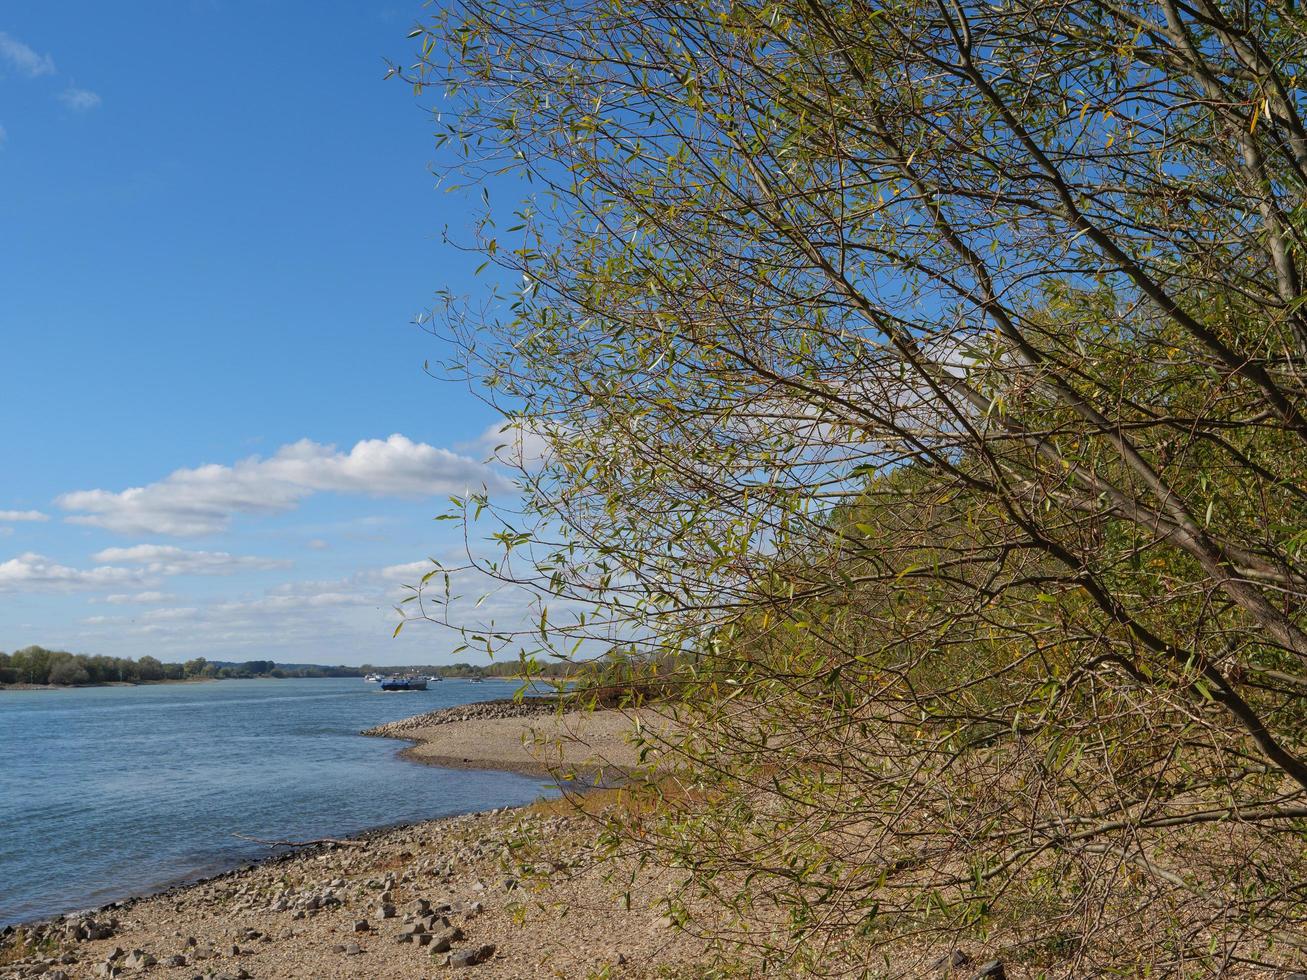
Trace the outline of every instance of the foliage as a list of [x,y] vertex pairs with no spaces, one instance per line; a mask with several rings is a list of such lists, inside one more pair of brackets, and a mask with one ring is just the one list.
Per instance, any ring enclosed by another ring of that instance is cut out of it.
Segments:
[[[504,511],[479,494],[459,503],[467,523],[494,521],[491,555],[470,535],[468,567],[436,568],[422,581],[420,615],[453,622],[473,646],[566,662],[595,642],[686,658],[685,738],[668,748],[665,772],[696,791],[627,843],[689,867],[695,883],[741,913],[738,938],[775,963],[827,972],[884,970],[906,937],[969,935],[1061,972],[1224,972],[1237,963],[1285,966],[1302,958],[1306,767],[1307,319],[1302,278],[1307,146],[1301,61],[1307,24],[1291,5],[1126,0],[981,4],[935,0],[677,2],[463,0],[422,26],[419,62],[394,74],[443,93],[439,139],[487,196],[475,244],[512,290],[470,310],[452,301],[429,325],[458,341],[452,372],[473,376],[509,415],[505,441],[541,445],[519,455],[522,507]],[[460,614],[457,591],[473,569],[536,597],[539,624],[526,631]],[[488,203],[507,178],[531,182],[532,195],[510,214]]]

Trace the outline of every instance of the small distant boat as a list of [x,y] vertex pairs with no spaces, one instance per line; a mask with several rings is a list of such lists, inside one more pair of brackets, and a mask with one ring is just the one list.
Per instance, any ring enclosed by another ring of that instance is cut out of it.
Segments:
[[397,678],[393,677],[382,681],[381,686],[381,691],[427,690],[427,679],[420,677],[409,677]]
[[378,674],[373,673],[364,676],[363,681],[371,683],[376,683],[383,680],[382,676]]

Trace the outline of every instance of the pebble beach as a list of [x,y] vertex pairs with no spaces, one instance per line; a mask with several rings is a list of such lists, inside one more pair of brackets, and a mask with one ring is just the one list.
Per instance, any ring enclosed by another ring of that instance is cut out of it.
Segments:
[[[692,968],[701,951],[666,916],[666,901],[681,883],[672,872],[641,869],[600,853],[597,824],[563,799],[535,804],[408,825],[293,849],[275,848],[267,860],[186,887],[0,931],[0,980],[146,976],[192,980],[271,980],[275,978],[423,978],[458,972],[485,977],[667,977]],[[540,774],[559,764],[593,776],[630,770],[638,755],[627,739],[636,719],[626,712],[560,713],[546,705],[494,702],[453,708],[378,727],[366,733],[411,741],[404,753],[415,761]]]

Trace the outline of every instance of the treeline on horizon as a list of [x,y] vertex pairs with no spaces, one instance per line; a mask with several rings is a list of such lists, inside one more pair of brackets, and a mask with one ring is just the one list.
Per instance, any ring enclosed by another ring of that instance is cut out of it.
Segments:
[[[271,660],[253,660],[242,662],[213,661],[200,657],[181,662],[165,662],[148,655],[136,659],[98,655],[77,654],[33,645],[8,653],[0,651],[0,685],[28,684],[35,685],[76,686],[115,683],[148,683],[207,679],[361,677],[368,673],[397,674],[416,673],[442,677],[471,679],[520,676],[522,665],[516,661],[496,663],[484,666],[462,663],[442,665],[377,666],[366,664],[359,667],[310,664],[278,664]],[[551,664],[539,671],[535,676],[564,677],[576,669],[573,665]]]
[[24,684],[70,686],[115,683],[145,683],[199,679],[223,679],[265,677],[324,677],[361,676],[358,668],[342,666],[304,665],[278,665],[272,660],[252,660],[241,663],[213,662],[201,657],[178,663],[168,663],[147,655],[137,659],[99,655],[76,654],[33,645],[8,653],[0,652],[0,684]]

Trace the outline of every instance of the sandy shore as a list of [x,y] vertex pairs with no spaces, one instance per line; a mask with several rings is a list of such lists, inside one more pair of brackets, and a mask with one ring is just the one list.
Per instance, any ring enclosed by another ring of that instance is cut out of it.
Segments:
[[[254,980],[278,978],[423,978],[454,972],[493,978],[694,976],[704,950],[666,919],[665,900],[676,893],[681,879],[672,872],[648,870],[599,853],[597,823],[562,801],[546,801],[528,807],[465,816],[365,834],[345,844],[316,846],[219,877],[97,911],[90,919],[65,918],[32,930],[9,931],[0,944],[0,978],[74,978],[112,976]],[[634,719],[617,711],[591,714],[431,720],[394,735],[417,743],[404,752],[427,763],[536,772],[555,759],[584,770],[631,768],[637,753],[625,740]]]
[[657,724],[650,711],[572,711],[560,714],[547,703],[523,705],[507,700],[450,708],[368,730],[363,734],[410,740],[416,743],[400,753],[412,761],[449,768],[496,769],[533,775],[574,774],[576,778],[614,782],[639,767],[639,751],[631,738],[636,725]]

